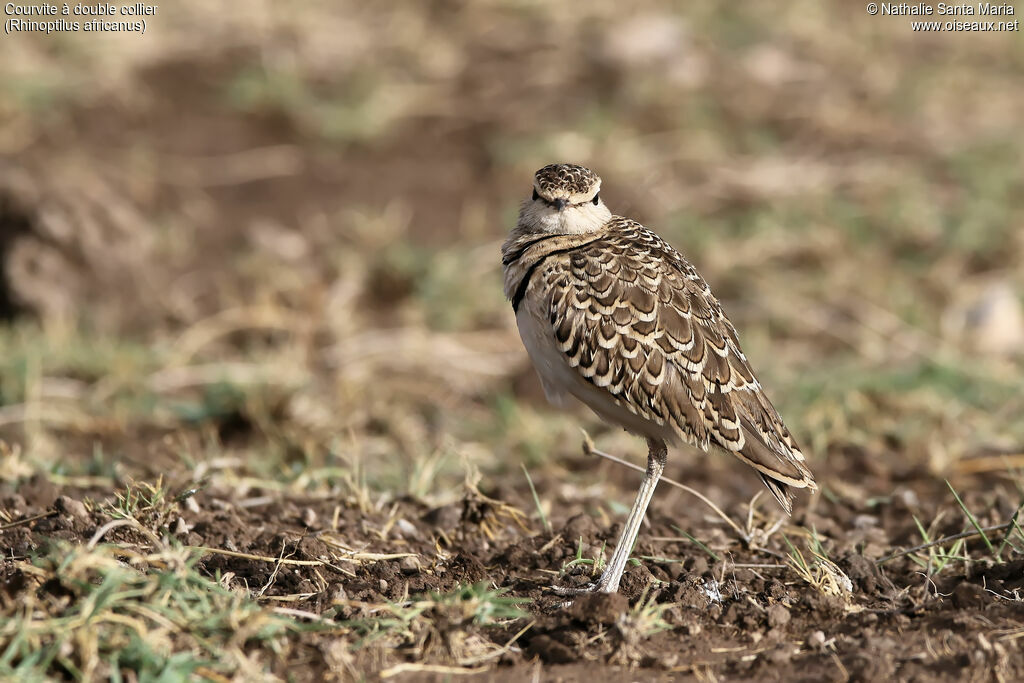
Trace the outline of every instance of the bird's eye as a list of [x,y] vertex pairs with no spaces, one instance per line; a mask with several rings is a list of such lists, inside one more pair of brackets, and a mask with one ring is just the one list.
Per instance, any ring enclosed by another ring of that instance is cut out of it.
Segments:
[[593,197],[592,202],[594,205],[598,205],[599,201],[599,193],[598,193]]
[[534,189],[532,197],[532,200],[537,200],[540,198],[539,194],[536,189]]

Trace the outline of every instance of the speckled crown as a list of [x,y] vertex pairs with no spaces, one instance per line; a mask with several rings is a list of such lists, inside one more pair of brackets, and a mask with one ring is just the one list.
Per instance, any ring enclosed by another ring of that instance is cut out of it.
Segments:
[[550,164],[537,171],[535,175],[535,186],[539,193],[547,199],[565,198],[571,200],[592,195],[595,191],[599,190],[601,183],[600,177],[590,169],[576,164]]

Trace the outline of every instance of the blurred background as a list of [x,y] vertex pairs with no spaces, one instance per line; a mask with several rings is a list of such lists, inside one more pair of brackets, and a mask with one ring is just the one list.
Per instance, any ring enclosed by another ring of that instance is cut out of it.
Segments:
[[[377,495],[440,500],[456,495],[467,472],[480,471],[491,487],[529,467],[545,501],[571,501],[576,481],[591,498],[619,479],[632,491],[634,476],[604,463],[599,476],[579,451],[581,425],[606,449],[643,463],[643,444],[580,411],[564,415],[547,407],[501,292],[499,248],[538,167],[554,161],[581,162],[602,174],[608,207],[652,226],[696,264],[726,306],[755,367],[828,488],[842,498],[888,493],[897,482],[939,481],[1024,465],[1022,358],[1024,347],[1024,46],[1019,33],[925,34],[912,32],[909,17],[869,17],[860,3],[804,1],[735,6],[713,2],[561,3],[498,1],[244,3],[229,7],[184,0],[160,7],[140,34],[7,35],[0,43],[0,429],[8,445],[0,456],[0,479],[93,482],[163,473],[219,472],[224,481],[311,490],[361,482]],[[668,474],[699,484],[716,501],[747,500],[761,485],[725,458],[673,457]]]

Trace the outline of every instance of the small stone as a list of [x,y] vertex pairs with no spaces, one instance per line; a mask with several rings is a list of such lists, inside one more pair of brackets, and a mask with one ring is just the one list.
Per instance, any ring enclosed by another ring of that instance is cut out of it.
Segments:
[[401,559],[400,564],[400,569],[403,574],[415,574],[419,572],[421,568],[420,563],[418,558],[414,556],[406,556]]
[[401,518],[396,521],[395,526],[396,530],[406,539],[414,540],[419,537],[419,533],[416,527],[410,522],[403,518]]
[[379,589],[381,593],[385,593],[387,590],[389,585],[387,581],[383,579],[380,579],[379,584]]
[[84,522],[91,521],[90,516],[84,504],[80,501],[70,498],[64,494],[56,499],[54,506],[59,513],[69,515],[77,520]]
[[308,507],[303,510],[302,519],[303,524],[308,528],[315,528],[317,524],[318,518],[317,512],[310,507]]
[[865,514],[857,514],[853,520],[853,525],[856,529],[865,530],[873,529],[879,526],[879,519],[877,516]]
[[789,623],[791,619],[791,615],[788,609],[781,604],[777,603],[768,608],[767,613],[767,617],[768,623],[771,628],[776,628],[784,626]]
[[817,630],[807,637],[806,642],[808,646],[814,649],[819,650],[824,647],[826,640],[824,633],[820,630]]

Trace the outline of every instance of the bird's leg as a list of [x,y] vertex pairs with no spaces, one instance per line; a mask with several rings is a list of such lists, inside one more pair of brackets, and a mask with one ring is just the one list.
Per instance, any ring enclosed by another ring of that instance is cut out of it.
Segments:
[[555,592],[564,595],[574,595],[586,592],[616,592],[652,496],[666,464],[667,456],[667,447],[664,441],[648,438],[649,451],[646,471],[635,501],[624,526],[611,560],[598,581],[580,588],[554,588]]
[[603,592],[614,592],[618,590],[620,580],[633,548],[643,520],[657,484],[663,472],[667,458],[667,446],[662,440],[648,439],[649,450],[647,467],[636,499],[627,519],[626,523],[609,564],[597,583],[597,589]]

